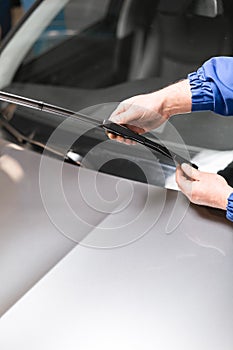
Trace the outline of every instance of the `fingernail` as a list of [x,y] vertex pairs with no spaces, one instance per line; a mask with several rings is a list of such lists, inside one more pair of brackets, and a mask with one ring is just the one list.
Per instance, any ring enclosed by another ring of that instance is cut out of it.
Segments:
[[190,165],[186,163],[183,163],[182,162],[181,167],[185,172],[186,169],[190,169],[191,166]]

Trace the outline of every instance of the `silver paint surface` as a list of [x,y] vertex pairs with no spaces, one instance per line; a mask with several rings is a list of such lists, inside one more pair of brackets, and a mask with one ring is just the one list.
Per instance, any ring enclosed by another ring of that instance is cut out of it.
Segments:
[[[30,151],[17,150],[8,145],[1,146],[1,157],[8,156],[15,160],[23,170],[23,177],[19,183],[15,183],[5,171],[1,171],[1,213],[0,256],[1,292],[0,348],[6,350],[19,349],[70,349],[133,349],[232,350],[233,342],[233,306],[232,302],[233,288],[233,254],[232,225],[217,211],[191,205],[187,207],[186,199],[181,197],[176,208],[177,192],[122,179],[123,192],[121,204],[130,193],[126,191],[129,185],[134,189],[134,200],[117,212],[106,215],[97,211],[91,216],[92,228],[88,225],[79,245],[69,240],[51,222],[42,204],[38,182],[40,156]],[[90,187],[96,175],[93,171],[80,169],[64,164],[65,191],[74,208],[82,208],[83,215],[87,204],[82,196],[78,196],[80,188],[75,187],[78,172],[84,172],[85,186]],[[98,173],[98,188],[104,198],[110,200],[120,179]],[[131,217],[139,215],[149,192],[153,201],[153,206],[149,206],[143,214],[142,222],[138,221],[137,227],[126,224]],[[139,237],[130,243],[115,248],[105,249],[99,247],[106,245],[130,238],[132,233],[132,238]],[[154,215],[158,217],[143,236],[141,230],[146,228],[143,221],[150,218]],[[175,213],[173,230],[167,234],[168,221],[174,208]],[[118,223],[123,223],[117,234],[113,229]],[[59,212],[60,202],[53,203]],[[158,201],[165,199],[164,206]],[[176,217],[181,217],[176,223]]]

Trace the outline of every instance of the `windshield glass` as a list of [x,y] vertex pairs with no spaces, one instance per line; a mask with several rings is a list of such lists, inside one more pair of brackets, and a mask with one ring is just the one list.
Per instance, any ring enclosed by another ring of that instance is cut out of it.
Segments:
[[93,0],[88,0],[84,2],[78,1],[73,0],[68,3],[52,20],[46,28],[33,46],[29,53],[25,58],[24,63],[32,61],[34,59],[38,59],[39,56],[47,52],[70,38],[75,37],[79,35],[84,31],[99,21],[103,19],[107,11],[109,0],[101,0],[97,2]]
[[[119,101],[134,95],[154,91],[185,77],[190,72],[196,70],[210,57],[222,55],[232,55],[233,46],[231,25],[233,17],[233,11],[227,1],[185,1],[119,0],[52,0],[38,1],[38,7],[24,22],[15,34],[4,47],[0,61],[0,77],[2,88],[11,92],[38,99],[77,111],[82,111],[100,120],[106,119]],[[156,131],[154,135],[161,140],[181,148],[186,144],[192,158],[203,150],[208,150],[213,158],[219,152],[231,152],[233,147],[232,128],[232,118],[222,121],[221,117],[208,112],[172,117],[169,124]],[[43,115],[39,112],[29,112],[20,107],[10,121],[23,133],[29,134],[33,132],[34,138],[45,142],[53,130],[62,121]],[[105,136],[104,131],[95,131],[87,135],[83,142],[79,141],[79,153],[85,153],[93,143],[100,142]],[[146,157],[143,151],[119,145],[114,142],[114,154],[130,153],[137,162],[139,158],[144,162]],[[167,160],[159,157],[159,163],[173,171],[175,166]],[[119,166],[110,165],[111,173],[118,175]],[[100,154],[106,154],[106,148],[111,154],[110,146],[103,146]],[[137,179],[136,171],[133,167],[131,178]],[[153,161],[148,161],[148,167],[154,167]],[[154,174],[151,182],[159,182]],[[111,108],[105,106],[111,102]],[[174,136],[174,129],[179,137]],[[123,161],[121,168],[126,167]],[[72,126],[68,132],[74,131]]]

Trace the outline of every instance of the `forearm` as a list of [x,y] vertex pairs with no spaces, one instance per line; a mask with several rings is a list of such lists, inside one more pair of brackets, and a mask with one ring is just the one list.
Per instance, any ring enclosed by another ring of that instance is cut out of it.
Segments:
[[[176,114],[187,113],[191,112],[192,106],[192,96],[189,81],[190,80],[186,79],[179,82],[166,87],[158,92],[154,93],[154,98],[161,98],[161,106],[162,110],[161,113],[167,120],[171,116]],[[160,96],[157,96],[159,92]]]
[[[194,72],[189,74],[187,79],[184,80],[160,90],[160,94],[163,108],[162,113],[167,119],[172,115],[194,111],[199,111],[210,110],[223,115],[233,115],[233,57],[215,57],[205,62],[196,72]],[[154,97],[158,98],[157,92]]]

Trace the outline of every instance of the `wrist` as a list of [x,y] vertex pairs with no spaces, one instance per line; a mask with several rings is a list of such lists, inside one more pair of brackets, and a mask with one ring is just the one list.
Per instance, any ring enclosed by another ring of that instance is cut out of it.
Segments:
[[188,79],[186,79],[176,83],[169,86],[168,86],[160,91],[162,96],[162,112],[161,114],[167,119],[168,119],[173,115],[184,113],[188,113],[191,112],[192,106],[192,96],[190,86]]
[[230,186],[228,184],[223,192],[222,196],[223,197],[219,198],[219,207],[220,209],[227,210],[228,202],[229,197],[230,197],[233,192],[233,188]]

